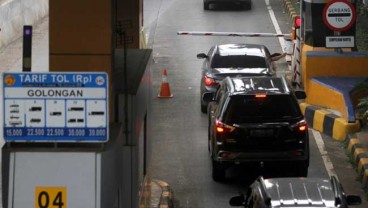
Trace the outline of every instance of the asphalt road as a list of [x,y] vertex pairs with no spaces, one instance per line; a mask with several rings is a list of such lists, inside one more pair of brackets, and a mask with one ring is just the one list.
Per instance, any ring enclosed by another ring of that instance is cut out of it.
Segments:
[[[153,49],[153,117],[154,121],[152,129],[153,139],[153,145],[151,167],[152,177],[168,182],[173,190],[175,197],[175,207],[185,208],[216,207],[229,207],[228,202],[229,198],[246,189],[250,181],[256,177],[254,170],[242,170],[236,169],[230,170],[230,180],[225,183],[214,182],[211,177],[210,159],[207,149],[207,115],[200,113],[199,86],[202,60],[196,59],[196,53],[206,52],[213,44],[246,42],[266,45],[272,53],[282,51],[283,47],[277,38],[251,37],[247,38],[231,37],[199,36],[176,36],[177,31],[203,31],[236,32],[277,33],[269,13],[274,13],[282,33],[290,33],[290,28],[289,20],[282,7],[280,0],[269,0],[271,7],[266,7],[267,0],[253,1],[252,10],[243,10],[236,7],[216,7],[209,11],[204,11],[202,1],[196,0],[181,1],[177,0],[157,0],[154,8],[149,11],[150,15],[145,15],[154,19],[147,20],[145,25],[149,39],[149,44]],[[323,135],[317,145],[314,135],[319,133],[310,131],[311,155],[311,163],[308,177],[329,177],[329,174],[337,175],[348,193],[359,194],[364,198],[364,194],[355,178],[357,177],[346,156],[341,143],[334,141],[330,138]],[[168,99],[160,99],[156,97],[160,89],[162,69],[167,69],[170,88],[175,97]],[[283,75],[288,72],[287,64],[281,60],[278,64],[279,75]],[[360,206],[355,207],[367,207],[366,202]],[[324,147],[320,141],[326,142]]]

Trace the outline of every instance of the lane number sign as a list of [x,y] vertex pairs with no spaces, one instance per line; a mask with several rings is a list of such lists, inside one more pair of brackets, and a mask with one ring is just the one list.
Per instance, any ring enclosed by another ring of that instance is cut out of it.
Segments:
[[324,8],[323,15],[323,20],[327,27],[334,31],[341,32],[341,31],[345,31],[351,28],[354,23],[356,19],[356,13],[354,5],[350,2],[346,0],[333,0],[329,2],[328,2]]
[[67,208],[67,192],[66,187],[36,187],[35,190],[35,208]]

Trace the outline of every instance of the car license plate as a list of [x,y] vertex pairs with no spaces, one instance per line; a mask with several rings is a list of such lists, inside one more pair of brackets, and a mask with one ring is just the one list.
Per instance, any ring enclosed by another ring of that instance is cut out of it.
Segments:
[[274,132],[273,129],[251,129],[250,132],[250,136],[253,137],[272,137]]

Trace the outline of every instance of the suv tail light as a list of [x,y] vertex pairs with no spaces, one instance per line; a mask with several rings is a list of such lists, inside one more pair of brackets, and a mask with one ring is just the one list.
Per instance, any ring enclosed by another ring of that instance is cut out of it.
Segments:
[[204,79],[204,84],[207,86],[215,86],[219,84],[220,83],[218,83],[212,78],[205,76]]
[[308,130],[308,126],[305,120],[304,119],[290,126],[293,131],[302,132],[306,132]]
[[256,93],[255,98],[265,98],[268,96],[265,94],[257,94]]
[[216,133],[222,134],[227,133],[229,133],[235,130],[235,127],[227,125],[228,124],[225,124],[218,120],[216,120],[216,124],[215,127]]

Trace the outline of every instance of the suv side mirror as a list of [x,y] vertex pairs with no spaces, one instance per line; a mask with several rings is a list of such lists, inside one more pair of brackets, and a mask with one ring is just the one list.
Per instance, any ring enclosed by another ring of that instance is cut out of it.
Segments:
[[235,196],[230,199],[229,204],[232,206],[244,206],[245,200],[244,196],[242,195],[238,195],[240,196]]
[[199,53],[198,55],[197,53],[197,58],[200,59],[208,58],[208,56],[204,53]]
[[354,195],[348,195],[346,198],[348,206],[349,205],[360,205],[362,203],[361,198],[360,196]]
[[203,96],[203,100],[207,102],[209,102],[213,101],[214,95],[214,93],[212,92],[207,92],[202,95]]
[[305,99],[306,97],[306,93],[304,91],[300,90],[295,90],[294,93],[297,99]]

